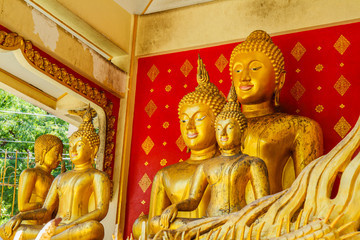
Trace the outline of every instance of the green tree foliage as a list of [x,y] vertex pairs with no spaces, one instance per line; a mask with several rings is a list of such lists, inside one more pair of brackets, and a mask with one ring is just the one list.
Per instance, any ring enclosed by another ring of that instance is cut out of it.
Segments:
[[[68,140],[67,136],[68,128],[68,123],[27,102],[19,98],[0,89],[0,163],[1,177],[0,182],[4,182],[12,185],[16,180],[17,184],[20,172],[28,167],[28,157],[30,161],[30,167],[34,167],[34,143],[36,138],[44,134],[52,134],[59,137],[63,141],[64,147],[64,152],[63,159],[68,160]],[[1,206],[0,224],[5,221],[13,214],[17,214],[17,199],[13,197],[14,189],[3,184],[0,187],[0,193],[2,197]],[[60,173],[60,167],[53,171],[54,177]],[[12,204],[14,200],[15,206],[14,210],[12,210]],[[66,165],[70,165],[69,160]],[[16,154],[18,160],[16,162]],[[16,175],[14,172],[16,167]]]

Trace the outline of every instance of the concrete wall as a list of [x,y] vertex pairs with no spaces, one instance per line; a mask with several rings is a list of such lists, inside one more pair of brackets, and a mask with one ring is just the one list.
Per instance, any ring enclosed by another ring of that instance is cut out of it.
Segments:
[[286,32],[292,32],[307,28],[314,28],[339,22],[359,20],[360,16],[360,0],[344,0],[340,1],[336,0],[221,0],[199,5],[153,14],[141,16],[139,18],[137,46],[135,55],[140,56],[165,52],[172,52],[184,49],[194,48],[229,42],[238,41],[245,38],[252,31],[258,29],[262,29],[273,35]]
[[36,10],[29,7],[23,0],[0,0],[0,24],[9,29],[19,34],[50,55],[79,73],[103,87],[118,96],[122,96],[125,94],[127,82],[127,74],[122,71],[109,62],[94,51],[74,38],[70,34],[43,15]]

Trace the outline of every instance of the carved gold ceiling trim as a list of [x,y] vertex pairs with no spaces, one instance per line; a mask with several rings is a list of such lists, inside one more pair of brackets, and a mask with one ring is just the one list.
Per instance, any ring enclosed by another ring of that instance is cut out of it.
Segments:
[[106,94],[95,87],[93,87],[86,83],[81,79],[77,78],[72,74],[67,72],[67,69],[59,67],[56,63],[52,63],[49,59],[42,57],[40,52],[34,49],[31,41],[25,39],[14,32],[8,33],[4,31],[0,31],[0,48],[2,49],[11,51],[20,49],[25,58],[34,68],[50,77],[51,78],[94,103],[100,106],[104,111],[106,115],[106,138],[103,170],[112,178],[113,170],[112,168],[114,156],[114,149],[115,127],[116,118],[113,114],[113,104],[106,96]]

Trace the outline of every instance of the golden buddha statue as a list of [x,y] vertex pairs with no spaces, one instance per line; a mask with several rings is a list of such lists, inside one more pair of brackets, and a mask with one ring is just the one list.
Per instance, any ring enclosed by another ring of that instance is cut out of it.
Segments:
[[244,114],[248,119],[248,131],[244,146],[244,153],[249,155],[258,157],[264,160],[267,166],[270,184],[270,192],[275,193],[282,190],[283,174],[284,167],[289,161],[293,161],[295,177],[313,160],[322,155],[323,151],[322,132],[320,126],[314,121],[305,117],[276,112],[275,108],[279,106],[279,94],[285,80],[284,59],[280,49],[273,43],[270,37],[266,32],[258,30],[251,33],[245,41],[234,48],[231,55],[229,64],[231,77],[235,87],[238,99],[242,106],[242,110]]
[[[177,203],[188,198],[188,194],[190,189],[190,181],[198,165],[204,162],[218,154],[218,148],[216,144],[215,130],[214,125],[215,118],[220,112],[224,105],[226,100],[220,93],[216,86],[209,81],[209,77],[201,58],[199,57],[198,61],[197,78],[198,85],[194,91],[189,93],[182,98],[180,102],[178,111],[180,120],[180,130],[185,143],[191,152],[190,158],[185,161],[168,166],[158,171],[153,181],[151,193],[149,215],[148,217],[149,221],[150,235],[154,232],[150,229],[158,229],[158,221],[151,222],[152,217],[161,215],[164,209],[172,204]],[[205,193],[197,208],[191,212],[179,212],[179,217],[195,218],[204,216],[207,206],[209,198],[208,193]],[[133,228],[134,237],[138,237],[140,228],[135,226],[141,223],[135,222]]]
[[[47,134],[38,137],[35,141],[34,149],[35,153],[35,162],[36,164],[34,168],[30,168],[25,170],[20,174],[18,190],[18,208],[20,212],[23,212],[40,208],[42,207],[54,177],[51,175],[51,171],[57,167],[62,158],[63,144],[59,138],[53,135]],[[27,221],[26,224],[40,224],[48,221],[51,219],[41,219],[41,222],[36,221]]]
[[[350,133],[327,154],[320,157],[310,163],[298,176],[289,188],[281,192],[261,198],[243,208],[239,211],[231,214],[210,218],[195,220],[175,230],[163,230],[156,235],[154,239],[168,240],[213,239],[211,240],[254,239],[260,240],[265,239],[302,240],[316,239],[341,240],[360,240],[360,207],[358,203],[360,195],[360,153],[358,152],[360,144],[360,117]],[[338,172],[342,172],[338,193],[335,197],[331,198],[332,187]],[[357,155],[353,158],[355,151]]]
[[57,206],[58,208],[56,218],[62,218],[61,222],[55,230],[55,234],[52,239],[103,239],[104,235],[104,229],[100,221],[106,216],[108,209],[110,197],[110,181],[107,174],[93,167],[94,159],[97,153],[100,141],[99,137],[94,128],[92,122],[93,115],[89,108],[83,116],[83,121],[78,130],[71,135],[70,139],[70,158],[74,166],[73,170],[61,174],[56,177],[51,186],[42,208],[19,213],[13,217],[5,224],[0,227],[0,236],[4,239],[10,239],[14,235],[16,231],[23,231],[23,235],[24,239],[34,239],[44,225],[27,225],[21,224],[23,220],[37,220],[48,217]]
[[[161,216],[160,224],[164,229],[177,227],[190,221],[180,218],[176,219],[178,210],[183,211],[191,211],[196,209],[208,185],[210,189],[210,201],[206,211],[206,217],[219,216],[238,211],[246,205],[245,196],[245,189],[248,182],[250,181],[255,193],[256,199],[269,195],[269,182],[265,163],[261,159],[241,153],[241,149],[247,124],[247,120],[241,112],[241,108],[237,101],[237,98],[234,86],[232,86],[228,97],[228,101],[220,114],[216,118],[215,123],[217,144],[220,146],[221,155],[199,164],[193,176],[191,183],[189,198],[171,205],[165,209]],[[170,225],[173,221],[175,223]]]

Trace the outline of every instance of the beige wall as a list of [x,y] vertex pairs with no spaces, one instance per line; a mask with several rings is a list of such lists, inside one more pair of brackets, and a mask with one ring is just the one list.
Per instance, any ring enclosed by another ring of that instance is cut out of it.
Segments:
[[50,55],[79,73],[98,84],[104,88],[118,96],[124,96],[128,79],[127,74],[106,60],[93,50],[88,47],[72,36],[36,10],[30,7],[23,0],[0,0],[0,24],[11,30],[18,33],[26,39],[31,41],[35,45]]
[[181,49],[185,49],[237,41],[243,39],[252,31],[258,29],[264,30],[271,34],[276,34],[284,32],[295,31],[305,28],[311,28],[323,25],[346,21],[352,21],[360,18],[360,0],[303,0],[220,0],[200,5],[159,13],[141,16],[139,19],[137,48],[136,55],[141,56],[151,54],[156,54],[169,51],[172,52]]

